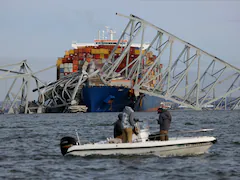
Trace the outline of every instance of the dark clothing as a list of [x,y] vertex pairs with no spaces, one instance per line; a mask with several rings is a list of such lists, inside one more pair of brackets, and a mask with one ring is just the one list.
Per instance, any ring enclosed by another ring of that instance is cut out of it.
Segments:
[[167,131],[169,130],[172,118],[170,112],[166,110],[161,110],[163,111],[159,113],[159,116],[158,123],[160,126],[160,130],[164,130]]
[[163,141],[168,141],[168,130],[169,130],[172,118],[170,112],[161,108],[158,109],[159,116],[158,123],[160,126],[160,140]]
[[121,119],[118,119],[114,124],[114,138],[118,137],[122,135],[122,124]]
[[114,138],[122,136],[122,130],[123,132],[122,126],[122,122],[123,114],[121,113],[119,114],[118,115],[118,119],[114,124]]

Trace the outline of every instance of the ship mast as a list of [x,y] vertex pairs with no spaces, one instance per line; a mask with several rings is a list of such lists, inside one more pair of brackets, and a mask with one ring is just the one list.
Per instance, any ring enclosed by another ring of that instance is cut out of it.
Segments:
[[[114,30],[109,28],[111,27],[105,26],[106,30],[108,34],[109,37],[110,35],[110,40],[113,40],[114,34],[116,34],[116,31],[112,31]],[[107,39],[109,38],[108,36]]]

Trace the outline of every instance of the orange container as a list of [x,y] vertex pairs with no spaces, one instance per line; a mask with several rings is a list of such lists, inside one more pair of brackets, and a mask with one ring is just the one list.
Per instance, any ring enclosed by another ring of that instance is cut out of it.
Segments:
[[107,47],[111,52],[114,48],[114,46],[109,46]]
[[78,64],[73,64],[73,70],[78,70]]
[[63,64],[66,63],[67,59],[66,61],[66,58],[62,58],[62,62]]
[[89,63],[91,60],[91,58],[86,58],[86,61]]
[[78,54],[79,59],[80,58],[84,58],[84,56],[81,52],[80,54]]
[[91,49],[93,49],[91,47],[87,47],[86,49],[85,47],[85,52],[87,53],[91,53]]
[[74,59],[73,61],[73,65],[78,65],[78,59]]
[[74,54],[78,53],[78,49],[74,49]]
[[100,54],[95,54],[93,55],[95,59],[100,59]]

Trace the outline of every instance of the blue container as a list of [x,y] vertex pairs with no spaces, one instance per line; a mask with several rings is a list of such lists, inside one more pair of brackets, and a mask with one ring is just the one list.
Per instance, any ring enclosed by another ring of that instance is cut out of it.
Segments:
[[64,68],[60,68],[60,73],[64,73]]

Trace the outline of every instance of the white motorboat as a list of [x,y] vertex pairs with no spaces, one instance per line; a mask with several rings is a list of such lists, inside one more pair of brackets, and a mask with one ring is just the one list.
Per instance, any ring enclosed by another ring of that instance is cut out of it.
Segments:
[[[171,138],[167,141],[163,141],[155,140],[154,136],[149,134],[148,130],[144,129],[139,133],[135,142],[131,143],[118,143],[113,141],[113,139],[108,139],[105,141],[94,143],[80,144],[78,134],[78,141],[74,138],[70,137],[66,137],[62,138],[60,143],[62,155],[67,155],[86,156],[91,155],[138,155],[151,154],[159,156],[175,156],[194,155],[198,155],[207,152],[210,147],[216,142],[216,138],[210,136],[188,137],[179,137]],[[191,132],[204,132],[212,130],[210,129],[204,129],[196,131]]]

